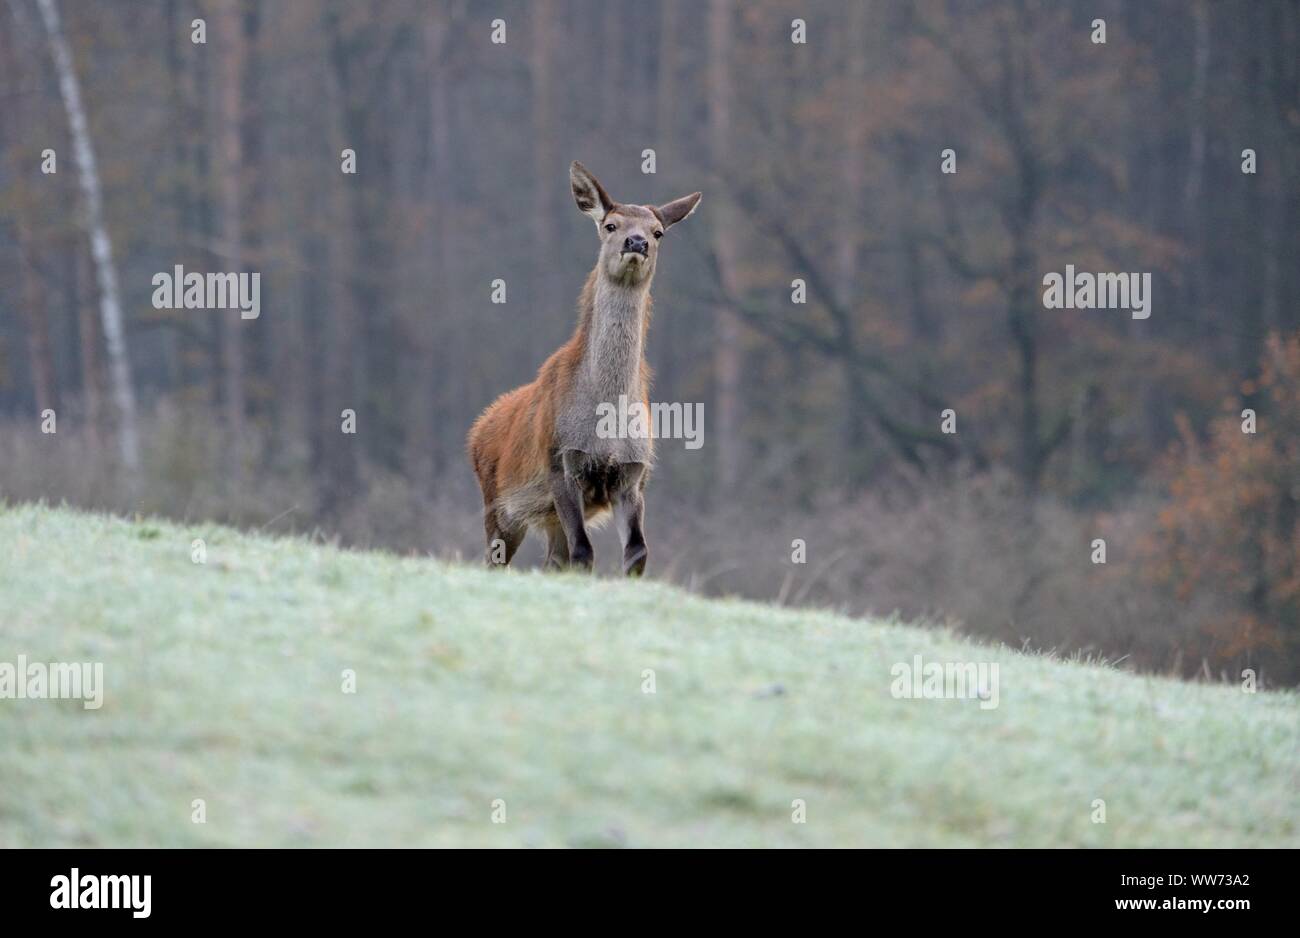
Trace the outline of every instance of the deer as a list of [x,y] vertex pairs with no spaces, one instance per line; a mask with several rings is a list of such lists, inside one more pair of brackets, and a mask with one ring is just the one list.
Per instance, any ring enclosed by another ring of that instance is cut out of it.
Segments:
[[649,390],[652,374],[644,353],[652,309],[650,290],[662,238],[669,229],[693,213],[702,197],[700,191],[657,206],[615,202],[590,170],[574,160],[569,173],[572,194],[579,210],[594,221],[600,244],[597,259],[579,294],[577,324],[571,338],[546,359],[532,382],[501,395],[480,414],[468,434],[468,453],[483,496],[487,566],[507,567],[529,530],[546,534],[545,569],[592,570],[595,556],[588,531],[614,517],[623,549],[622,570],[626,576],[642,576],[649,558],[644,527],[645,489],[655,457],[652,432],[615,438],[599,431],[599,414],[605,406],[639,401],[649,413]]

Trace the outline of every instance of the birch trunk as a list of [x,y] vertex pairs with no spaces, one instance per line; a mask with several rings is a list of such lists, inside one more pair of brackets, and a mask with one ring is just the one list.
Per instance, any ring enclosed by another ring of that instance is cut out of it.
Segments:
[[140,466],[136,400],[132,383],[124,322],[110,236],[106,227],[97,165],[71,52],[65,37],[55,0],[37,0],[48,38],[69,125],[86,213],[85,223],[95,265],[100,296],[100,311],[109,363],[110,380],[118,416],[118,432],[121,461],[131,487],[137,484]]

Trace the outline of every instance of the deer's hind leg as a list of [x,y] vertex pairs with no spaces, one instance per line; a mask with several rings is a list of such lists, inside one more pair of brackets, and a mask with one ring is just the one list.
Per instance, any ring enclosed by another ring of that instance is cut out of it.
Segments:
[[518,548],[522,542],[526,533],[526,527],[518,524],[510,524],[496,507],[485,508],[485,530],[486,540],[485,561],[488,568],[503,568],[509,565]]
[[545,528],[547,543],[544,567],[549,570],[562,570],[569,565],[570,557],[567,537],[557,515],[549,522]]

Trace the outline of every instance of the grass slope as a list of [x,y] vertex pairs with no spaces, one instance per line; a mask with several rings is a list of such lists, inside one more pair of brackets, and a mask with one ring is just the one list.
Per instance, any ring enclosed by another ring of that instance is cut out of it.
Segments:
[[[731,601],[707,601],[659,584],[477,569],[251,536],[214,526],[131,521],[33,506],[0,507],[0,661],[103,661],[105,690],[103,709],[88,712],[76,701],[0,700],[0,846],[105,845],[609,845],[918,846],[1019,845],[1300,845],[1300,702],[1296,695],[1187,684],[971,644],[942,632]],[[987,711],[972,700],[899,700],[890,696],[890,666],[919,653],[927,660],[1000,662],[1000,706]],[[191,540],[207,540],[207,564],[191,562]],[[191,823],[192,800],[206,801],[206,824]],[[343,669],[356,671],[356,694],[341,693]],[[793,799],[806,802],[806,824],[791,823]],[[491,823],[494,799],[505,801],[506,823]],[[1093,823],[1093,799],[1105,799],[1106,823]],[[642,693],[644,670],[654,670],[656,694]]]

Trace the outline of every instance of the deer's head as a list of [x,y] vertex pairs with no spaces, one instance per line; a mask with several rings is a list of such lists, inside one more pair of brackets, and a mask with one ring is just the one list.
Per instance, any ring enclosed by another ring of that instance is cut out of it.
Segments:
[[576,160],[570,167],[571,188],[578,208],[595,222],[601,243],[598,267],[607,278],[624,286],[647,284],[653,275],[660,242],[668,228],[690,215],[700,201],[701,193],[697,192],[658,206],[617,203],[611,198],[598,179]]

